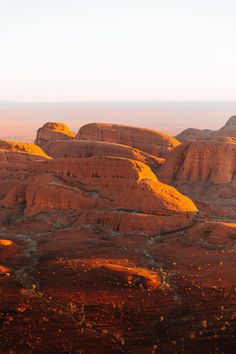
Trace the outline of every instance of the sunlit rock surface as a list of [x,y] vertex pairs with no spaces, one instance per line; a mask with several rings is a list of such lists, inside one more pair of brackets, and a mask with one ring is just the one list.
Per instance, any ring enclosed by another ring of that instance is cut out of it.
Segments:
[[37,132],[37,135],[35,140],[35,144],[42,148],[47,154],[51,145],[52,144],[58,141],[63,140],[74,139],[75,135],[64,123],[56,122],[49,122],[45,124],[44,123],[43,127],[39,128]]
[[111,142],[121,144],[127,145],[141,150],[150,154],[154,155],[158,157],[166,157],[171,150],[176,146],[180,144],[178,140],[162,132],[148,129],[122,125],[117,124],[101,123],[91,123],[81,127],[76,135],[76,139],[85,140],[90,140]]
[[53,158],[64,158],[68,157],[75,158],[87,157],[102,156],[113,156],[120,157],[137,160],[144,163],[148,165],[154,170],[158,169],[164,162],[164,158],[159,158],[153,155],[144,152],[138,149],[125,145],[113,143],[98,141],[92,141],[80,140],[72,139],[74,140],[58,141],[52,145],[48,152]]

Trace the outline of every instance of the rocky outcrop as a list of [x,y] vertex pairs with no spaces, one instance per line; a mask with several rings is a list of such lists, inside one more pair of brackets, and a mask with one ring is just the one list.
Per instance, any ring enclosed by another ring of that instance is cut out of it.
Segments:
[[15,203],[23,202],[24,200],[26,181],[29,177],[31,175],[29,169],[30,163],[33,161],[40,161],[52,159],[43,152],[41,148],[36,145],[28,143],[15,142],[7,141],[0,140],[0,199],[4,199],[4,205],[8,206],[9,205],[14,206],[14,202]]
[[223,218],[234,221],[236,217],[236,165],[236,144],[232,138],[223,138],[220,140],[194,141],[183,144],[172,152],[166,162],[157,173],[161,181],[172,185],[195,201],[200,210],[207,216],[213,218]]
[[8,161],[21,163],[25,163],[29,161],[40,160],[49,159],[50,157],[44,153],[44,152],[41,148],[34,144],[29,143],[15,142],[10,141],[0,140],[0,161]]
[[71,159],[73,158],[51,160],[44,162],[32,162],[29,168],[29,178],[18,183],[10,189],[0,203],[8,207],[14,206],[17,200],[26,205],[24,213],[28,216],[37,215],[38,213],[59,210],[76,210],[79,216],[76,224],[96,225],[103,224],[114,230],[122,232],[141,232],[152,234],[156,232],[174,230],[191,224],[198,209],[191,200],[178,192],[175,188],[168,186],[158,181],[156,177],[148,166],[138,161],[121,158],[109,157],[96,157],[92,158]]
[[236,115],[230,118],[222,128],[218,130],[202,129],[189,128],[185,130],[176,136],[176,137],[181,143],[186,142],[194,140],[201,140],[216,139],[219,137],[231,137],[236,138]]
[[164,163],[164,159],[156,157],[150,154],[144,152],[138,149],[133,148],[129,146],[118,144],[106,142],[96,141],[90,141],[80,140],[72,139],[74,140],[60,141],[53,144],[49,150],[49,154],[54,158],[79,158],[99,156],[113,156],[126,158],[135,160],[148,164],[154,171],[158,168]]
[[64,123],[55,122],[51,122],[44,124],[43,127],[42,127],[38,129],[36,139],[34,143],[40,147],[47,153],[51,145],[56,142],[62,140],[66,140],[73,139],[75,135]]
[[234,116],[233,116],[226,122],[225,126],[220,129],[217,133],[220,136],[231,137],[235,137],[236,139],[236,115]]
[[183,144],[172,151],[169,156],[166,162],[160,170],[159,176],[165,183],[190,184],[195,184],[197,183],[204,184],[208,183],[213,184],[225,184],[236,180],[236,144],[232,139],[225,140],[194,141]]
[[223,249],[228,247],[232,247],[235,242],[236,238],[236,223],[231,223],[211,221],[209,222],[201,223],[195,226],[190,230],[190,234],[199,240],[199,235],[201,235],[201,239],[200,242],[205,246],[209,248],[216,249]]
[[188,128],[176,136],[176,137],[181,143],[186,142],[194,140],[205,140],[210,139],[214,137],[215,132],[214,130],[204,129]]
[[131,287],[136,286],[140,287],[141,286],[150,290],[157,288],[162,284],[156,272],[155,271],[151,271],[146,268],[137,267],[126,265],[128,264],[123,265],[110,260],[94,258],[89,259],[85,259],[69,262],[65,259],[59,259],[58,263],[69,268],[73,270],[81,267],[85,268],[86,266],[86,271],[89,272],[95,269],[101,270],[107,272],[109,277],[113,278],[115,283],[119,282],[120,284]]
[[84,140],[103,141],[121,144],[130,146],[141,150],[150,154],[154,155],[158,157],[166,157],[173,148],[180,144],[178,140],[168,135],[158,131],[147,129],[130,126],[120,125],[116,124],[102,123],[93,123],[82,126],[77,134],[75,139]]

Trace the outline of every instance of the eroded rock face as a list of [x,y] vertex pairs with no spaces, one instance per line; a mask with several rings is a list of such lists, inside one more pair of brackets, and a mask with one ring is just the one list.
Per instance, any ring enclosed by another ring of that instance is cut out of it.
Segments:
[[138,149],[133,148],[129,146],[107,142],[79,140],[74,139],[72,140],[60,141],[52,145],[49,151],[50,156],[54,158],[79,158],[99,156],[113,156],[120,157],[137,160],[144,163],[148,164],[154,171],[158,168],[164,163],[164,159],[156,157],[150,154],[144,152]]
[[219,136],[232,137],[236,137],[236,115],[234,115],[226,122],[225,126],[220,129],[217,133]]
[[166,162],[160,170],[159,177],[166,183],[171,183],[175,182],[178,184],[194,184],[198,183],[203,184],[207,183],[216,184],[226,184],[235,181],[236,167],[236,144],[233,139],[225,140],[195,141],[183,144],[172,151]]
[[15,142],[10,141],[0,140],[0,161],[9,161],[15,162],[24,163],[28,161],[39,160],[49,159],[50,157],[38,146],[34,144],[29,143]]
[[192,235],[199,239],[199,235],[201,235],[201,239],[200,242],[206,247],[210,249],[222,249],[222,250],[233,247],[236,239],[236,223],[231,223],[211,221],[211,222],[200,223],[191,229],[191,235]]
[[176,136],[176,137],[181,143],[186,142],[194,140],[205,140],[213,138],[215,134],[215,131],[207,129],[200,129],[192,128],[188,128]]
[[141,128],[122,125],[117,124],[101,123],[93,123],[82,126],[76,136],[76,139],[84,140],[103,141],[121,144],[130,146],[141,150],[158,157],[166,157],[173,148],[180,144],[178,140],[161,132],[153,130]]
[[37,161],[31,163],[28,169],[29,179],[22,179],[12,187],[8,186],[7,192],[0,204],[9,207],[15,205],[17,200],[26,205],[24,213],[28,216],[36,215],[42,212],[57,210],[77,210],[79,217],[76,224],[96,225],[103,224],[114,230],[124,232],[138,231],[150,234],[161,231],[167,231],[184,227],[191,224],[198,209],[191,200],[178,192],[175,188],[165,185],[158,181],[156,177],[148,166],[140,162],[128,159],[109,157],[93,157],[95,158],[67,159],[50,160],[46,163]]
[[47,153],[51,145],[56,142],[62,140],[66,140],[73,139],[75,135],[64,123],[54,122],[50,122],[48,123],[47,123],[42,127],[38,129],[36,138],[35,143],[35,144],[39,146]]

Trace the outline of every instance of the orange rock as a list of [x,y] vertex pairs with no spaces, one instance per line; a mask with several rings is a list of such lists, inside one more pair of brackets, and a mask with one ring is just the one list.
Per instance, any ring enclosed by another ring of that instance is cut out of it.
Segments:
[[11,246],[13,243],[11,240],[1,239],[0,240],[0,246]]
[[50,148],[51,144],[61,140],[64,140],[73,139],[75,135],[64,123],[53,122],[49,122],[49,123],[44,124],[44,126],[38,129],[36,138],[35,143],[35,144],[39,146],[46,152],[48,152],[49,147]]
[[122,157],[137,160],[141,162],[145,163],[151,167],[154,171],[164,163],[164,159],[156,157],[152,155],[131,147],[129,146],[113,143],[98,141],[86,141],[78,140],[72,139],[74,140],[59,141],[53,144],[48,151],[49,155],[55,158],[69,157],[74,158],[88,157],[99,156],[111,156]]
[[167,183],[175,182],[178,184],[187,184],[198,183],[203,184],[207,183],[216,184],[224,184],[229,183],[235,180],[236,172],[236,144],[232,139],[228,140],[224,140],[194,141],[183,144],[172,151],[169,156],[166,162],[161,169],[159,175],[160,179]]
[[10,273],[10,269],[8,267],[1,265],[0,266],[0,275],[1,273],[4,274],[9,274]]
[[135,285],[141,285],[150,288],[155,288],[159,287],[161,283],[157,273],[146,268],[137,267],[115,263],[116,260],[103,259],[95,258],[90,259],[86,259],[76,260],[76,262],[59,259],[58,263],[69,267],[76,268],[76,269],[82,266],[85,267],[86,265],[86,271],[90,270],[95,268],[102,269],[109,272],[115,279],[123,284],[132,286]]
[[23,162],[23,163],[34,160],[38,160],[49,159],[50,157],[44,153],[42,149],[36,145],[35,144],[18,142],[14,142],[10,141],[0,140],[0,161],[8,161]]
[[137,231],[148,233],[153,233],[163,231],[175,230],[191,224],[198,209],[191,200],[178,192],[175,188],[165,185],[159,181],[148,166],[140,162],[128,159],[111,157],[95,157],[76,159],[71,158],[32,162],[28,169],[29,176],[27,180],[21,181],[9,190],[0,204],[10,207],[15,205],[16,200],[26,204],[25,214],[29,216],[44,212],[56,210],[77,210],[80,215],[76,224],[84,224],[95,225],[99,223],[103,223],[111,228],[122,232]]
[[82,126],[76,136],[76,139],[84,140],[103,141],[110,142],[127,145],[141,150],[158,157],[166,157],[171,150],[175,147],[180,144],[178,140],[168,135],[158,131],[147,129],[130,126],[121,125],[117,124],[101,123],[93,123]]
[[233,245],[236,239],[236,223],[232,223],[218,222],[213,221],[211,222],[200,223],[191,229],[191,234],[194,235],[199,238],[199,235],[202,235],[203,239],[204,242],[210,246],[218,246]]
[[24,201],[26,181],[30,174],[28,167],[31,161],[40,161],[48,159],[52,159],[43,152],[41,148],[36,145],[28,143],[14,142],[0,140],[0,186],[1,192],[0,197],[2,200],[2,205],[7,206],[12,206],[14,201],[16,203],[21,203]]

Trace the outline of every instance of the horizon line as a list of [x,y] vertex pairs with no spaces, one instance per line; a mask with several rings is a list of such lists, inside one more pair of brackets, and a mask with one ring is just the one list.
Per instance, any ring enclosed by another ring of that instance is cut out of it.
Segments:
[[148,100],[142,99],[138,99],[104,100],[51,100],[38,100],[40,101],[34,100],[28,100],[30,101],[22,100],[0,100],[0,104],[9,104],[13,103],[18,104],[76,104],[82,104],[87,103],[85,104],[94,103],[236,103],[236,98],[234,99],[218,99],[210,98],[208,99],[152,99]]

